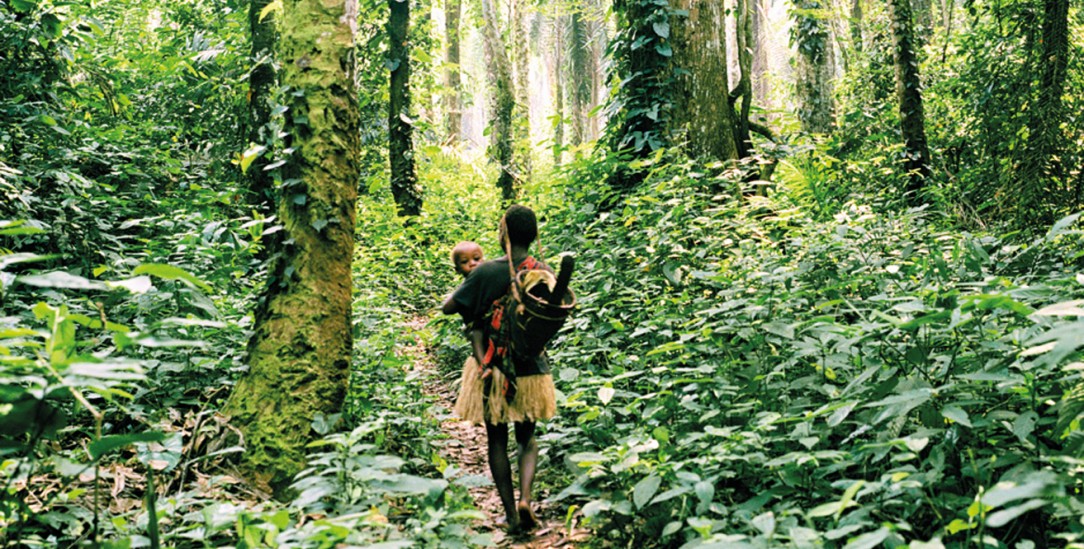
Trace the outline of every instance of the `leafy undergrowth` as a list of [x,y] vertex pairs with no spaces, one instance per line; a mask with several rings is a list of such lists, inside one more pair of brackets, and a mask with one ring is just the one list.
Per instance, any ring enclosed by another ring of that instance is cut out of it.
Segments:
[[562,412],[543,438],[552,465],[562,464],[571,482],[557,498],[575,506],[604,539],[618,545],[703,547],[826,546],[958,546],[1039,547],[1084,544],[1083,384],[1080,347],[1084,345],[1084,234],[1077,215],[1062,220],[1043,237],[1024,244],[939,228],[934,213],[878,211],[860,202],[847,203],[828,222],[815,221],[784,194],[737,199],[727,178],[673,163],[653,169],[642,189],[603,213],[596,208],[603,184],[580,180],[566,186],[565,209],[550,212],[544,233],[553,248],[576,252],[578,311],[552,352],[563,394]]
[[[552,349],[561,415],[543,427],[540,483],[570,519],[596,529],[593,545],[682,547],[1081,546],[1084,387],[1080,349],[1084,344],[1084,234],[1078,217],[1068,217],[1034,242],[957,232],[933,212],[899,210],[857,199],[834,207],[789,189],[740,198],[735,175],[661,156],[639,190],[618,200],[602,191],[610,159],[587,158],[529,192],[543,222],[543,255],[553,265],[558,252],[576,253],[578,310]],[[117,547],[149,546],[152,537],[176,546],[472,546],[486,543],[469,528],[477,516],[459,472],[442,458],[439,420],[413,361],[420,341],[437,352],[442,375],[454,379],[466,351],[457,319],[436,315],[435,306],[457,282],[446,254],[458,239],[477,239],[491,256],[499,255],[494,228],[501,210],[488,174],[435,153],[419,164],[428,194],[425,214],[405,224],[384,193],[361,197],[355,261],[355,360],[351,392],[342,415],[317,418],[310,467],[296,480],[297,499],[279,504],[242,489],[228,467],[241,442],[215,411],[240,366],[250,318],[245,315],[264,270],[259,257],[264,221],[230,213],[212,188],[162,201],[174,221],[150,218],[126,225],[125,241],[86,266],[66,269],[62,259],[20,253],[51,237],[30,224],[0,224],[3,307],[0,336],[4,376],[0,519],[9,543],[56,545],[100,538]],[[141,497],[152,480],[156,486],[153,513]],[[417,317],[434,318],[429,330],[417,330]]]

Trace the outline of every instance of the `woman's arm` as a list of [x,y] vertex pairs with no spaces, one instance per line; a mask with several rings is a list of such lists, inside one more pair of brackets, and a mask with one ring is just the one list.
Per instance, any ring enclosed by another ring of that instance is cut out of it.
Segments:
[[442,313],[447,315],[454,314],[459,312],[459,304],[453,299],[454,293],[448,295],[445,299],[441,307]]
[[486,351],[484,332],[481,328],[473,328],[468,335],[470,341],[473,355],[478,364],[483,367],[482,378],[489,377],[491,370],[484,363],[484,359]]

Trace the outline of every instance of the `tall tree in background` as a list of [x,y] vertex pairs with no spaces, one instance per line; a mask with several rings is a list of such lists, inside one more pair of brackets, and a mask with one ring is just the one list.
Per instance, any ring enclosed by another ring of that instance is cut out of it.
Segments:
[[[854,51],[859,52],[863,51],[864,47],[863,25],[864,27],[863,17],[862,0],[852,0],[849,21],[850,31],[852,44],[851,45]],[[950,2],[956,0],[949,0]]]
[[721,160],[738,158],[738,148],[735,138],[735,116],[729,100],[724,10],[723,3],[717,0],[677,0],[675,7],[689,15],[674,17],[674,37],[673,60],[679,91],[675,96],[674,117],[674,128],[684,134],[692,154],[699,157],[709,157]]
[[832,62],[833,51],[828,18],[832,14],[827,0],[796,0],[791,12],[794,22],[791,32],[798,51],[797,90],[799,105],[798,114],[804,130],[813,133],[826,133],[831,131],[834,125],[834,110]]
[[922,43],[928,35],[932,35],[933,28],[932,25],[932,0],[911,0],[911,6],[913,13],[913,29],[916,34],[916,43]]
[[483,40],[487,67],[493,87],[491,99],[494,113],[491,130],[492,138],[492,159],[498,163],[499,171],[497,186],[501,189],[503,201],[510,202],[516,198],[517,190],[513,153],[512,117],[515,104],[515,93],[511,65],[497,26],[498,15],[491,0],[481,0],[483,25]]
[[1069,0],[1043,0],[1044,16],[1041,29],[1041,42],[1039,56],[1040,75],[1037,96],[1029,112],[1027,127],[1029,131],[1026,151],[1019,170],[1019,180],[1025,191],[1019,203],[1020,211],[1027,213],[1027,221],[1049,224],[1051,211],[1049,200],[1058,196],[1057,181],[1065,176],[1058,158],[1061,139],[1061,124],[1064,117],[1062,97],[1064,92],[1068,66],[1069,40],[1068,16]]
[[769,35],[768,4],[772,0],[748,0],[753,4],[751,21],[752,29],[752,39],[751,44],[752,52],[751,77],[753,88],[753,96],[756,103],[763,107],[769,106],[770,77],[769,60],[769,52],[770,48]]
[[[274,52],[277,36],[273,10],[268,8],[271,0],[251,0],[248,14],[251,39],[251,55],[253,64],[249,77],[249,102],[248,141],[254,144],[262,144],[268,141],[265,129],[271,117],[272,105],[272,91],[276,85],[277,77],[274,62]],[[260,154],[253,161],[246,172],[249,178],[251,190],[255,196],[257,206],[265,216],[273,214],[275,210],[273,174],[263,168],[268,164],[268,158]]]
[[888,0],[892,32],[895,72],[896,92],[899,108],[901,131],[905,144],[905,167],[909,176],[909,182],[906,189],[908,198],[912,203],[924,203],[923,190],[931,174],[929,150],[926,137],[920,79],[914,45],[910,0]]
[[555,119],[553,123],[554,135],[554,164],[559,167],[564,146],[565,123],[563,66],[565,58],[564,54],[565,46],[564,41],[566,34],[564,30],[565,25],[564,16],[557,13],[556,4],[554,2],[553,15],[547,18],[548,37],[547,46],[543,51],[552,52],[552,56],[547,56],[546,64],[549,81],[552,82],[551,93],[554,104],[554,113]]
[[290,117],[286,119],[287,147],[294,149],[282,169],[284,183],[278,213],[285,232],[283,253],[272,260],[266,292],[257,308],[253,334],[248,345],[248,371],[236,386],[225,409],[245,435],[244,469],[249,476],[268,482],[280,495],[304,464],[306,444],[315,436],[310,426],[316,414],[339,413],[346,394],[352,345],[350,264],[353,250],[360,144],[358,129],[360,118],[355,80],[355,44],[357,5],[355,0],[328,3],[321,0],[283,0],[280,51],[282,82],[298,93],[289,94]]
[[568,46],[569,92],[569,104],[571,129],[570,144],[575,145],[581,144],[588,140],[588,113],[591,104],[593,83],[591,62],[592,48],[588,32],[588,23],[584,15],[584,7],[580,1],[572,5],[569,17]]
[[413,155],[413,120],[410,115],[410,66],[408,37],[410,16],[410,0],[389,0],[390,13],[387,28],[389,41],[388,56],[388,65],[390,69],[389,98],[389,140],[390,184],[392,193],[401,215],[414,216],[420,213],[422,203],[421,192],[418,186]]
[[515,94],[516,98],[513,119],[513,132],[515,163],[519,170],[519,178],[529,181],[531,170],[530,113],[529,77],[530,63],[526,22],[527,0],[513,0],[510,4],[510,15],[509,20],[513,59]]
[[462,114],[462,104],[460,94],[461,81],[460,62],[460,19],[462,8],[462,0],[446,0],[445,15],[446,55],[444,109],[446,117],[446,129],[449,142],[454,143],[459,141],[461,132]]

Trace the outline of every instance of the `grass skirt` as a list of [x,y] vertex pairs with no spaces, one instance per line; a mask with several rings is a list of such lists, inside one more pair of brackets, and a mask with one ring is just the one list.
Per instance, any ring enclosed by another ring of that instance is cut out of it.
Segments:
[[552,418],[556,412],[555,388],[550,374],[535,375],[518,377],[516,395],[510,403],[503,395],[505,377],[495,367],[492,371],[489,395],[485,395],[485,380],[480,377],[482,372],[473,356],[465,361],[461,379],[461,384],[454,411],[462,420],[481,425],[484,421],[494,425],[515,422],[544,420]]

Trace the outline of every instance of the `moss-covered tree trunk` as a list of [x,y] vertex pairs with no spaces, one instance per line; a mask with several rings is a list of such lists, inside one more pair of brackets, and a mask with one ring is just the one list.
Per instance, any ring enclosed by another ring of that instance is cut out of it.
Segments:
[[725,160],[738,158],[738,150],[735,138],[735,116],[729,100],[729,90],[725,30],[724,8],[722,0],[676,0],[674,8],[688,12],[687,16],[672,17],[674,44],[673,62],[679,91],[675,95],[674,120],[675,128],[679,133],[683,132],[690,151],[694,156]]
[[390,13],[387,28],[389,41],[388,64],[390,69],[389,92],[389,143],[390,183],[392,194],[401,215],[415,216],[420,213],[422,202],[421,192],[418,186],[413,155],[413,119],[410,112],[411,101],[409,84],[411,72],[409,54],[408,37],[410,14],[410,0],[389,0]]
[[1065,117],[1062,97],[1067,76],[1069,51],[1069,33],[1068,22],[1069,0],[1043,0],[1044,18],[1042,23],[1038,62],[1040,76],[1036,99],[1030,108],[1028,120],[1028,141],[1024,158],[1018,171],[1023,193],[1019,196],[1018,210],[1023,214],[1020,221],[1033,224],[1046,224],[1053,221],[1053,208],[1065,192],[1060,183],[1065,177],[1059,157],[1062,138],[1060,127]]
[[492,97],[494,118],[492,122],[491,132],[493,136],[491,157],[498,165],[500,170],[497,182],[505,202],[512,202],[516,197],[516,170],[513,163],[512,119],[515,102],[515,94],[510,62],[503,42],[497,28],[498,15],[491,0],[481,0],[483,21],[483,41],[490,79],[494,86]]
[[295,92],[289,95],[286,145],[294,150],[283,170],[282,198],[278,210],[285,234],[282,253],[273,260],[267,289],[256,311],[254,330],[248,349],[248,370],[235,388],[225,409],[245,436],[244,472],[253,480],[266,482],[281,496],[305,461],[305,445],[315,437],[310,425],[315,415],[339,412],[346,395],[351,354],[351,274],[360,147],[358,128],[360,122],[355,81],[356,0],[284,0],[280,43],[281,81]]
[[444,98],[444,107],[446,118],[446,129],[449,142],[454,144],[460,140],[462,118],[460,90],[461,85],[460,58],[460,19],[462,4],[461,0],[446,0],[446,16],[445,23],[446,45],[446,57],[445,82],[446,90]]
[[826,133],[831,131],[834,125],[834,110],[832,60],[833,54],[830,23],[827,19],[831,14],[830,5],[827,0],[796,0],[792,13],[794,22],[791,33],[798,50],[797,75],[797,93],[799,100],[798,114],[804,130],[813,133]]
[[[249,4],[249,22],[251,41],[252,68],[249,75],[249,104],[248,139],[250,143],[262,144],[267,142],[266,126],[270,120],[272,108],[271,101],[277,77],[274,62],[274,50],[277,39],[273,10],[269,10],[261,19],[261,15],[271,0],[252,0]],[[266,156],[262,155],[255,159],[249,167],[247,172],[257,208],[267,217],[275,213],[274,184],[272,173],[263,169],[268,163]]]
[[899,107],[901,133],[905,143],[905,168],[909,177],[906,190],[909,202],[916,204],[924,202],[923,191],[931,174],[930,163],[930,155],[925,134],[923,105],[921,93],[921,84],[915,52],[910,0],[888,0],[892,31],[897,99]]

